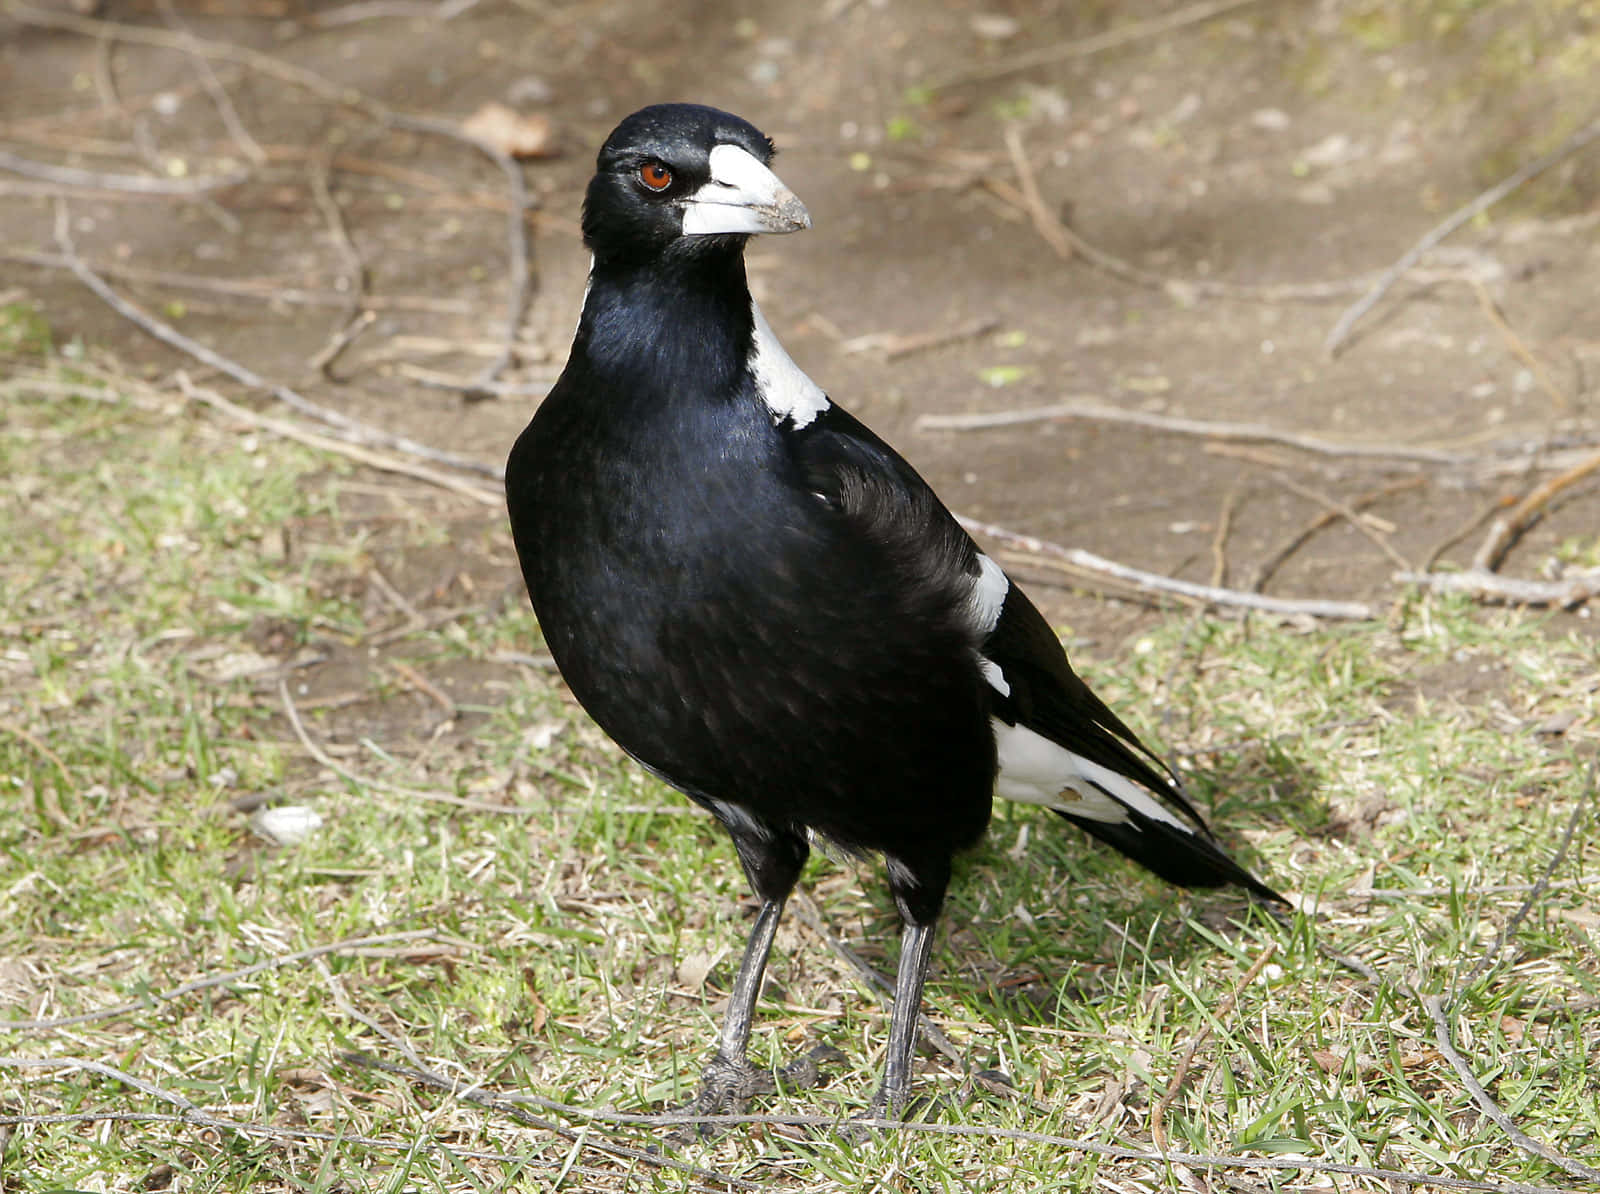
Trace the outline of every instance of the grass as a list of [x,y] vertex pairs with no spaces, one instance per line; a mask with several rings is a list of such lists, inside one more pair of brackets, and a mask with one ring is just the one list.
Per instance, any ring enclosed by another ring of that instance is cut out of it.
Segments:
[[[344,1058],[351,1049],[410,1065],[399,1043],[450,1080],[592,1108],[644,1109],[686,1098],[705,1058],[753,908],[731,850],[710,821],[625,761],[528,655],[540,649],[498,521],[446,495],[231,427],[171,394],[51,349],[48,331],[25,311],[7,315],[0,581],[0,1015],[9,1020],[82,1016],[130,1002],[138,1008],[51,1029],[2,1034],[0,1171],[7,1194],[78,1190],[442,1191],[725,1188],[713,1177],[651,1167]],[[1318,1170],[1337,1164],[1570,1189],[1574,1178],[1520,1149],[1479,1112],[1438,1044],[1418,997],[1454,993],[1454,1039],[1477,1075],[1527,1133],[1590,1163],[1600,1150],[1600,1030],[1596,838],[1586,820],[1498,963],[1480,967],[1585,798],[1600,672],[1593,640],[1531,617],[1418,597],[1382,626],[1309,630],[1190,617],[1156,621],[1135,640],[1077,653],[1093,684],[1155,739],[1182,749],[1200,801],[1256,868],[1322,908],[1283,927],[1227,896],[1180,897],[1033,809],[1001,807],[986,845],[962,860],[928,995],[928,1011],[964,1053],[964,1067],[930,1061],[921,1089],[949,1098],[931,1117],[973,1135],[905,1133],[853,1144],[764,1124],[660,1155],[777,1190],[1204,1188],[1389,1190],[1385,1180]],[[758,1111],[845,1116],[862,1110],[887,1034],[886,1008],[793,916],[781,931],[753,1049],[768,1064],[825,1041],[849,1058],[825,1089],[776,1097]],[[881,969],[892,967],[896,919],[874,868],[816,860],[805,880],[830,926]],[[1050,1134],[1148,1153],[1154,1107],[1170,1094],[1161,1117],[1169,1149],[1239,1159],[1217,1173],[1064,1149]],[[272,845],[250,828],[264,805],[308,806],[323,825],[298,845]],[[280,681],[320,746],[346,775],[315,763],[288,727]],[[374,936],[385,940],[227,978],[228,973],[318,946]],[[652,1147],[660,1130],[589,1127],[584,1140]],[[183,1101],[254,1132],[160,1121]],[[1380,975],[1369,982],[1319,948],[1357,955]],[[981,1070],[1006,1074],[1012,1093],[963,1081]],[[92,1061],[102,1068],[21,1066],[21,1058]]]

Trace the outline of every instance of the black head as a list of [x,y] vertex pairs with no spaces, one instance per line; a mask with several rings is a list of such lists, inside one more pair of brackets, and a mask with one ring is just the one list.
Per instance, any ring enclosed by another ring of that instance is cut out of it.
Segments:
[[624,119],[606,140],[597,157],[597,172],[588,186],[583,215],[584,240],[599,262],[654,259],[670,253],[690,253],[741,246],[750,234],[791,232],[811,226],[805,208],[768,167],[775,152],[769,138],[737,116],[698,104],[665,104],[646,107]]

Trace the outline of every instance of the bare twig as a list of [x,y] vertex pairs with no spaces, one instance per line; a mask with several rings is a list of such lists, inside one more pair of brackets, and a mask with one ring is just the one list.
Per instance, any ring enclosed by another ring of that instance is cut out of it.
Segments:
[[[266,302],[311,306],[344,306],[348,300],[341,294],[282,285],[271,278],[227,278],[152,269],[126,263],[85,259],[85,264],[98,275]],[[452,315],[470,315],[474,305],[468,301],[417,295],[370,295],[364,305],[373,310],[399,310]],[[60,254],[17,248],[0,248],[0,261],[10,261],[48,269],[71,270],[71,263]]]
[[314,72],[251,49],[189,35],[35,9],[14,0],[4,0],[4,10],[23,23],[63,29],[96,36],[106,36],[235,62],[310,92],[334,104],[355,109],[386,128],[411,130],[452,140],[476,150],[497,164],[506,178],[510,200],[508,222],[510,289],[505,347],[501,355],[483,370],[477,382],[491,382],[511,359],[513,342],[526,304],[529,278],[526,229],[523,221],[529,200],[519,164],[497,148],[465,134],[457,123],[398,112],[370,96],[338,84]]
[[1410,572],[1414,570],[1414,566],[1390,544],[1387,538],[1367,523],[1353,507],[1333,497],[1301,484],[1282,474],[1276,474],[1274,480],[1289,491],[1316,503],[1341,518],[1376,545],[1401,571]]
[[1394,575],[1396,581],[1438,592],[1466,594],[1476,598],[1539,607],[1569,608],[1581,604],[1600,593],[1600,572],[1591,572],[1552,582],[1512,579],[1479,568],[1460,572],[1405,572]]
[[[659,1152],[636,1149],[594,1137],[584,1130],[575,1130],[557,1122],[533,1115],[526,1110],[527,1106],[544,1107],[549,1101],[533,1096],[502,1096],[491,1093],[480,1083],[464,1085],[419,1064],[414,1069],[402,1067],[365,1053],[350,1051],[341,1056],[346,1062],[411,1080],[447,1093],[454,1098],[508,1114],[524,1125],[551,1132],[581,1148],[588,1148],[607,1155],[724,1184],[735,1189],[758,1190],[764,1188],[756,1183],[691,1165],[663,1156]],[[552,1108],[567,1109],[562,1104],[551,1104]],[[684,1122],[700,1122],[691,1118]]]
[[1241,499],[1241,491],[1236,485],[1227,492],[1222,504],[1210,546],[1213,564],[1209,583],[1213,587],[1223,586],[1227,578],[1227,562],[1226,547],[1236,509]]
[[1516,357],[1524,363],[1551,399],[1558,411],[1565,413],[1571,410],[1571,401],[1555,382],[1541,362],[1536,358],[1512,326],[1482,281],[1476,277],[1469,275],[1465,279],[1473,289],[1481,308]]
[[1163,1094],[1151,1112],[1150,1123],[1151,1136],[1157,1148],[1164,1151],[1167,1146],[1164,1117],[1180,1090],[1198,1049],[1211,1037],[1214,1023],[1222,1021],[1231,1013],[1242,991],[1252,983],[1277,952],[1277,942],[1270,942],[1229,993],[1217,1006],[1213,1016],[1208,1018],[1186,1047]]
[[1036,232],[1062,260],[1069,260],[1073,255],[1073,246],[1062,221],[1047,208],[1038,187],[1036,178],[1022,141],[1021,127],[1014,122],[1008,122],[1004,128],[1003,138],[1017,177],[1024,206]]
[[891,361],[918,353],[987,334],[999,326],[998,321],[991,318],[982,318],[948,330],[938,330],[907,334],[885,333],[868,333],[839,343],[839,350],[846,354],[873,352],[881,353],[884,360]]
[[114,1080],[122,1084],[185,1110],[198,1110],[197,1105],[184,1096],[152,1084],[124,1071],[92,1059],[69,1057],[36,1057],[0,1056],[0,1068],[26,1069],[43,1068],[55,1068],[94,1073]]
[[353,319],[360,308],[367,286],[367,271],[361,255],[350,235],[343,213],[331,190],[331,175],[336,154],[331,150],[312,160],[310,171],[310,189],[318,210],[323,216],[336,250],[344,263],[343,291],[346,296],[346,320]]
[[1236,607],[1289,616],[1305,616],[1330,619],[1371,620],[1375,615],[1373,608],[1365,603],[1277,598],[1238,590],[1215,588],[1147,572],[1108,560],[1081,549],[1069,548],[957,514],[956,519],[965,529],[1039,556],[1061,560],[1075,567],[1120,579],[1147,591],[1177,594],[1220,606]]
[[376,312],[364,308],[336,330],[325,345],[308,360],[308,368],[319,373],[327,379],[336,381],[332,371],[333,364],[345,350],[377,320]]
[[[1257,567],[1247,588],[1259,593],[1284,562],[1319,531],[1344,517],[1340,511],[1325,509],[1292,535],[1277,549],[1268,555]],[[1358,514],[1381,499],[1427,484],[1427,478],[1419,476],[1409,478],[1360,495],[1349,503],[1349,509]]]
[[1420,1004],[1433,1022],[1436,1047],[1454,1069],[1483,1114],[1496,1124],[1507,1137],[1520,1148],[1557,1166],[1574,1176],[1592,1182],[1600,1183],[1600,1170],[1573,1158],[1526,1134],[1500,1107],[1475,1076],[1470,1064],[1453,1045],[1450,1021],[1444,997],[1437,995],[1420,996]]
[[963,84],[1000,78],[1040,66],[1089,56],[1210,20],[1253,3],[1256,0],[1208,0],[1208,2],[1192,4],[1160,17],[1132,22],[1092,36],[1033,49],[1013,56],[971,67],[936,80],[930,85],[933,90],[941,90]]
[[312,28],[341,27],[376,19],[431,19],[446,23],[477,6],[482,0],[359,0],[324,11],[309,14],[305,22]]
[[119,295],[80,258],[71,237],[66,205],[58,200],[55,227],[57,241],[68,267],[88,288],[116,311],[152,336],[252,388],[264,389],[287,405],[336,429],[339,437],[353,443],[384,446],[468,472],[503,479],[503,470],[367,426],[341,413],[315,404],[287,386],[268,382],[253,371],[176,330]]
[[1507,552],[1533,519],[1555,496],[1600,470],[1600,453],[1596,453],[1542,483],[1527,495],[1504,517],[1495,519],[1486,538],[1472,561],[1472,568],[1491,571],[1498,567]]
[[1554,874],[1566,858],[1578,829],[1588,815],[1595,795],[1597,774],[1600,774],[1600,765],[1591,762],[1582,794],[1548,863],[1536,881],[1529,887],[1526,897],[1471,972],[1460,983],[1458,989],[1468,987],[1491,966],[1515,936],[1523,921],[1550,886]]
[[286,421],[264,416],[233,403],[214,390],[194,384],[183,370],[178,370],[176,378],[183,393],[191,399],[208,405],[243,423],[319,450],[337,454],[377,470],[410,477],[461,495],[490,508],[500,508],[504,499],[500,493],[477,483],[409,461],[387,456],[354,443],[317,434]]
[[1119,408],[1092,400],[1072,400],[1041,407],[983,414],[932,414],[920,416],[914,425],[917,430],[972,430],[1059,419],[1074,419],[1140,426],[1171,434],[1282,444],[1318,455],[1406,460],[1445,465],[1469,464],[1473,458],[1438,449],[1377,444],[1343,443],[1258,424],[1201,420]]
[[490,143],[467,136],[455,123],[391,112],[386,123],[394,127],[408,128],[457,141],[475,148],[498,166],[506,178],[510,200],[507,222],[509,283],[506,324],[501,351],[465,387],[464,394],[469,400],[489,395],[485,387],[491,385],[513,358],[515,343],[527,302],[530,278],[527,235],[524,217],[529,202],[520,164]]
[[1454,212],[1428,232],[1387,269],[1364,295],[1344,312],[1326,337],[1323,347],[1330,357],[1338,354],[1358,322],[1381,301],[1390,288],[1430,250],[1472,219],[1548,169],[1558,164],[1600,138],[1600,119],[1583,125],[1553,150],[1528,163]]
[[156,196],[195,197],[240,184],[250,177],[249,170],[237,171],[224,175],[187,178],[160,178],[141,175],[96,172],[73,167],[37,162],[0,148],[0,168],[25,176],[63,185]]
[[401,942],[435,939],[440,935],[434,929],[421,929],[344,939],[288,954],[277,955],[243,968],[184,983],[164,991],[147,994],[142,999],[82,1014],[48,1019],[18,1020],[0,1020],[0,1032],[32,1032],[51,1031],[123,1016],[200,991],[230,984],[262,972],[340,952],[349,952]]
[[[224,86],[206,56],[190,48],[189,52],[199,81],[209,96],[223,125],[244,156],[258,169],[267,162],[267,155],[245,126]],[[157,6],[165,22],[176,32],[192,42],[198,40],[183,21],[172,0],[157,0]]]

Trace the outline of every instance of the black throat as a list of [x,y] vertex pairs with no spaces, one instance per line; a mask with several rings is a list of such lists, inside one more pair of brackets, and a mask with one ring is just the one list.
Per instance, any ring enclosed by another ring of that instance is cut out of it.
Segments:
[[663,254],[648,261],[596,258],[571,355],[606,385],[656,399],[690,392],[699,397],[732,396],[740,389],[752,347],[754,323],[742,252],[742,238],[716,237],[688,251]]

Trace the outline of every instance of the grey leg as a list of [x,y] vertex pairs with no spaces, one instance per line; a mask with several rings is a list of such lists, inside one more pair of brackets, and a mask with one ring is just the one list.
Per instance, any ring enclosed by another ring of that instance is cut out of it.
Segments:
[[935,923],[925,924],[907,923],[904,929],[898,965],[887,1057],[883,1082],[873,1102],[873,1111],[887,1118],[900,1118],[911,1089],[911,1062],[917,1035],[917,1023],[934,939]]

